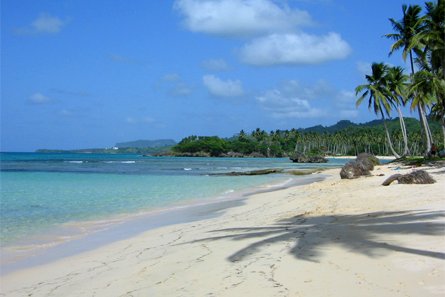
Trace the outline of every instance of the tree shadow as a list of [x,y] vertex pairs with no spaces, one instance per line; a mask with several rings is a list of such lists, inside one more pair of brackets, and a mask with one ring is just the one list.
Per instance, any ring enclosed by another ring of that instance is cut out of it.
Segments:
[[323,249],[330,245],[337,245],[351,252],[360,253],[372,257],[382,256],[385,252],[394,251],[445,260],[445,253],[425,250],[400,244],[393,243],[395,240],[386,240],[384,235],[420,235],[445,236],[445,224],[443,220],[445,212],[441,211],[425,211],[417,210],[415,211],[377,212],[354,215],[314,216],[301,215],[282,220],[271,226],[259,227],[229,228],[210,231],[212,233],[226,233],[223,235],[215,236],[193,241],[198,242],[212,241],[224,239],[239,240],[257,238],[257,241],[234,253],[227,258],[231,262],[241,261],[247,256],[258,252],[261,248],[275,243],[284,242],[294,243],[293,247],[288,251],[298,259],[316,262],[322,254]]

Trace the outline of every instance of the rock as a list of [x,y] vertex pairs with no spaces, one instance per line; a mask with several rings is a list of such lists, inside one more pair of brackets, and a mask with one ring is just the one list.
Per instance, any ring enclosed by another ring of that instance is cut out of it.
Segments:
[[342,167],[340,174],[341,179],[353,179],[357,178],[361,176],[369,176],[371,171],[374,169],[374,165],[380,164],[380,161],[374,156],[370,154],[366,153],[362,153],[357,156],[356,160],[349,162]]
[[397,180],[399,184],[432,184],[436,182],[426,171],[422,170],[417,170],[407,174],[395,174],[391,176],[382,183],[383,186],[387,186],[389,185],[396,180]]
[[[374,166],[379,165],[380,165],[380,162],[378,158],[371,154],[367,153],[361,153],[357,156],[357,160],[366,160],[368,162],[372,163]],[[373,170],[372,168],[371,170]]]
[[224,157],[237,158],[243,158],[244,156],[244,154],[236,152],[231,151],[226,154],[221,155]]
[[289,158],[295,163],[325,163],[329,161],[325,158],[321,156],[309,156],[299,153],[295,153],[294,155]]
[[366,165],[365,162],[357,162],[357,160],[353,161],[351,161],[344,165],[340,171],[340,175],[341,179],[354,179],[359,177],[362,176],[370,175],[370,171]]
[[252,153],[248,155],[248,157],[255,158],[264,158],[267,157],[262,154],[257,152],[252,152]]
[[210,175],[229,176],[245,176],[262,175],[271,174],[282,173],[283,171],[283,169],[259,169],[261,170],[246,171],[234,172],[222,173],[212,174]]

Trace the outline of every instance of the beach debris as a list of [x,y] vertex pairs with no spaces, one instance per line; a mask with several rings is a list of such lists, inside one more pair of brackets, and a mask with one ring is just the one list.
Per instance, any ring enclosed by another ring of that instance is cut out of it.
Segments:
[[375,165],[379,165],[380,161],[373,155],[366,153],[362,153],[357,156],[356,160],[349,162],[342,167],[340,174],[341,179],[353,179],[357,178],[361,176],[369,176],[371,171],[373,170]]
[[429,173],[423,170],[417,170],[410,173],[402,175],[403,174],[395,174],[386,179],[382,184],[384,186],[388,186],[393,182],[397,180],[399,184],[432,184],[436,182],[429,174]]

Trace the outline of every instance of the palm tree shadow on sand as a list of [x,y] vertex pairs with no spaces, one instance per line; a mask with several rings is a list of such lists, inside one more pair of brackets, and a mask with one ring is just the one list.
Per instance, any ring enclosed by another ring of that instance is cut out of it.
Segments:
[[396,244],[389,241],[385,242],[385,235],[418,235],[445,236],[445,224],[443,220],[445,213],[441,211],[419,211],[378,212],[355,215],[315,216],[309,216],[301,215],[282,220],[271,226],[220,229],[211,231],[213,233],[225,233],[227,234],[197,240],[192,242],[204,242],[224,239],[239,240],[255,238],[259,239],[231,255],[227,259],[232,262],[241,261],[248,256],[257,253],[262,248],[275,243],[286,242],[296,242],[289,252],[298,259],[316,262],[321,257],[323,248],[328,245],[335,245],[340,246],[352,252],[364,254],[371,257],[378,257],[386,252],[393,251],[441,259],[445,261],[445,253],[425,250]]

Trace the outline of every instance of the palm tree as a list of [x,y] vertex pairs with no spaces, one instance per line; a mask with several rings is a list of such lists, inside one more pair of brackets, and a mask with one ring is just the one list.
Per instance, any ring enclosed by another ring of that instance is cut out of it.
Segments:
[[424,28],[419,37],[420,41],[426,46],[424,52],[428,56],[432,70],[432,71],[440,73],[443,79],[445,76],[445,0],[440,0],[436,3],[432,2],[425,3],[426,9],[426,13],[424,19]]
[[435,96],[435,101],[431,109],[433,117],[440,121],[442,127],[444,146],[445,148],[445,0],[440,0],[436,3],[430,2],[426,2],[426,12],[424,20],[425,24],[425,28],[419,38],[425,46],[423,54],[420,60],[422,69],[429,71],[434,76],[430,76],[431,91]]
[[406,91],[408,78],[403,72],[403,68],[398,66],[399,67],[388,67],[388,70],[386,78],[386,83],[390,96],[389,100],[392,105],[397,109],[404,143],[403,155],[408,155],[409,153],[408,140],[406,128],[403,116],[401,109],[401,105],[406,105],[406,100],[405,98],[407,93]]
[[417,37],[419,33],[423,31],[424,25],[424,21],[422,17],[420,17],[421,7],[417,5],[402,5],[403,17],[400,21],[397,21],[392,18],[389,19],[396,33],[392,33],[384,35],[388,38],[395,40],[395,41],[391,48],[389,55],[393,54],[396,51],[403,48],[402,55],[405,62],[408,54],[409,55],[410,61],[411,71],[414,75],[414,64],[413,51],[416,53],[420,52],[421,48],[421,43],[418,37]]
[[[445,81],[433,72],[424,69],[419,71],[414,75],[412,83],[409,88],[409,94],[414,97],[411,104],[411,108],[413,109],[420,106],[424,109],[425,107],[434,103],[438,106],[441,104],[438,100],[438,98],[442,97],[445,91]],[[442,118],[442,127],[445,139],[444,121]],[[430,130],[426,131],[430,136],[428,137],[432,140],[432,135]],[[443,116],[443,110],[442,113]]]
[[[403,17],[399,22],[390,17],[390,21],[396,33],[386,34],[385,37],[395,40],[394,44],[391,46],[390,55],[397,50],[403,48],[402,55],[405,62],[407,57],[409,54],[410,61],[412,80],[415,72],[414,65],[413,51],[417,55],[422,55],[422,51],[424,47],[422,42],[421,34],[425,29],[424,17],[420,17],[421,7],[417,5],[403,5],[402,7]],[[420,121],[425,133],[426,145],[426,152],[430,152],[432,141],[430,137],[429,128],[425,113],[424,106],[419,104],[417,107]]]
[[400,155],[394,150],[393,146],[387,126],[385,119],[385,114],[389,117],[391,109],[391,104],[388,99],[390,96],[388,90],[386,86],[386,79],[388,70],[388,66],[383,63],[372,63],[372,75],[366,75],[367,84],[357,86],[355,90],[357,95],[363,92],[363,93],[357,101],[356,106],[360,105],[367,96],[368,98],[368,107],[369,109],[373,108],[375,114],[380,115],[383,122],[386,134],[389,147],[392,153],[396,158],[400,158]]

